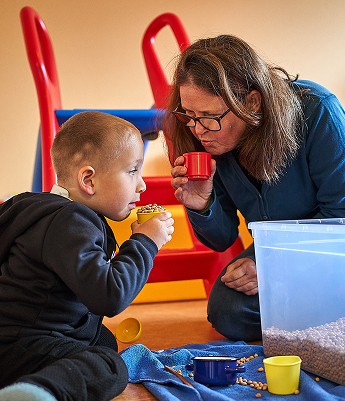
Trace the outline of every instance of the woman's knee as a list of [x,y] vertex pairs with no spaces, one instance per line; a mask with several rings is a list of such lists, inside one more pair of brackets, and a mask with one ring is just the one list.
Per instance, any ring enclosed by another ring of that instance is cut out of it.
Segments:
[[208,312],[208,319],[212,325],[219,333],[233,341],[243,340],[244,341],[253,341],[261,338],[261,330],[259,306],[258,295],[248,296],[243,293],[228,288],[222,283],[223,289],[217,286],[212,289],[208,303],[207,314]]
[[[208,319],[219,333],[232,340],[240,340],[249,341],[256,340],[261,338],[261,330],[259,304],[258,294],[249,296],[239,291],[229,288],[221,281],[221,277],[225,274],[228,266],[226,266],[216,280],[211,291],[207,307]],[[230,264],[240,258],[247,257],[253,254],[253,247],[249,247],[243,252],[230,262]]]

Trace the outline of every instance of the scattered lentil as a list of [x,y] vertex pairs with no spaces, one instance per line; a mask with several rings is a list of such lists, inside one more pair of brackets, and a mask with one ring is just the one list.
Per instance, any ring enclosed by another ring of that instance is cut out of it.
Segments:
[[261,394],[259,393],[257,393],[256,396],[256,398],[261,398]]
[[256,352],[255,354],[248,357],[244,357],[240,358],[237,360],[237,364],[240,365],[253,359],[259,356],[258,355]]
[[297,395],[301,392],[299,390],[295,390],[294,393],[296,395]]
[[263,367],[259,367],[258,370],[260,372],[261,372],[265,369]]

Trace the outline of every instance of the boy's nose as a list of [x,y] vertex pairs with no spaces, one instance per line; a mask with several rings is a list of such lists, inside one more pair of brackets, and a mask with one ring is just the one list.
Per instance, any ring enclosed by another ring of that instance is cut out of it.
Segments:
[[146,189],[146,185],[142,177],[140,177],[140,179],[139,183],[137,187],[137,192],[140,193],[144,192]]

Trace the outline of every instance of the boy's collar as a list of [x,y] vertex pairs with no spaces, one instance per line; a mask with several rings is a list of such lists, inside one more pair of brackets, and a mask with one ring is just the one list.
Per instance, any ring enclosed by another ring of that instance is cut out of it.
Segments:
[[58,185],[54,184],[50,192],[50,193],[62,196],[69,199],[69,194],[68,190]]

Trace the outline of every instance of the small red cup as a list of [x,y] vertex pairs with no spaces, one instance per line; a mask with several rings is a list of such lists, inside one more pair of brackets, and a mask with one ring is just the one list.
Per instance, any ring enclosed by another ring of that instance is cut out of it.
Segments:
[[187,169],[187,173],[185,175],[189,180],[196,181],[206,180],[210,178],[211,172],[210,159],[211,161],[211,154],[207,152],[191,152],[183,154],[184,158],[184,165]]

